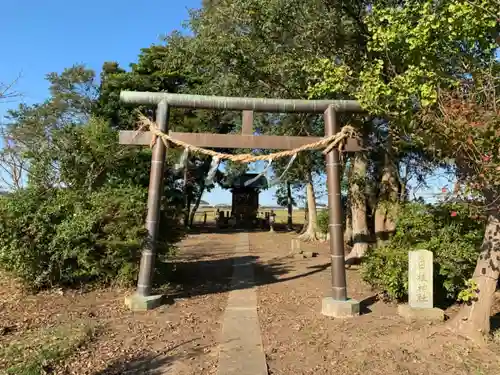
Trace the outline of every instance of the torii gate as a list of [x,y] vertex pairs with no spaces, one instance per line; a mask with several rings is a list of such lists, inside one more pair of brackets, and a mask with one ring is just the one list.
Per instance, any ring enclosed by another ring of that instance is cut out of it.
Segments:
[[[337,112],[363,112],[360,103],[352,100],[306,100],[284,99],[241,98],[162,93],[122,91],[120,95],[121,102],[146,105],[157,105],[156,122],[160,130],[173,138],[198,147],[213,148],[292,149],[321,140],[321,137],[277,136],[269,135],[253,136],[253,112],[294,113],[323,113],[325,125],[325,138],[340,131],[337,116]],[[323,299],[322,310],[323,315],[338,317],[359,315],[359,303],[347,297],[344,251],[341,197],[340,154],[338,149],[334,148],[325,156],[327,178],[329,213],[329,224],[332,282],[332,295]],[[132,310],[145,310],[154,308],[161,303],[162,297],[151,294],[159,226],[160,205],[166,150],[164,142],[156,142],[153,148],[148,197],[148,210],[146,222],[149,238],[142,252],[136,294],[126,297],[126,303]],[[242,111],[242,134],[223,134],[168,132],[169,107],[201,109],[237,110]],[[120,144],[135,145],[150,145],[153,132],[120,131],[119,140]],[[357,139],[349,138],[343,151],[357,151],[362,150]]]

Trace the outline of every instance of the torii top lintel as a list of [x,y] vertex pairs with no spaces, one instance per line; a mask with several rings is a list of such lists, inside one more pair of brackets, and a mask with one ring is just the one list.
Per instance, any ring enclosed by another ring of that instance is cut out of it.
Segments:
[[121,91],[120,96],[121,101],[127,103],[156,105],[165,100],[170,106],[174,107],[204,109],[249,110],[258,112],[291,113],[323,113],[329,106],[333,106],[337,112],[363,112],[363,110],[358,102],[354,100],[318,100],[284,99],[249,98],[210,96],[181,94],[150,92]]

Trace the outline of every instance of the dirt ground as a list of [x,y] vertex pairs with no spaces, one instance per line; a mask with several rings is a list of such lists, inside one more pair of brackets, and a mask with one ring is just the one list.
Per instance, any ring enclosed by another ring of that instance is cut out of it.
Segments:
[[[22,293],[16,284],[0,278],[0,327],[4,328],[0,338],[0,348],[32,331],[78,320],[97,323],[101,327],[95,339],[80,349],[59,367],[51,370],[55,374],[103,375],[112,374],[175,374],[183,375],[198,374],[215,374],[217,369],[217,336],[220,330],[220,317],[225,308],[227,297],[227,280],[231,275],[231,261],[227,259],[228,242],[224,235],[198,235],[183,241],[174,280],[182,279],[185,288],[170,288],[176,297],[168,304],[153,311],[142,313],[132,313],[124,308],[123,297],[132,290],[116,290],[73,291],[42,293],[35,296]],[[211,257],[206,267],[199,267],[200,262],[207,260],[207,254]],[[0,358],[0,373],[2,373],[2,358]]]
[[[435,326],[420,324],[407,325],[396,313],[396,306],[377,301],[375,292],[362,282],[356,270],[347,270],[349,296],[362,301],[362,316],[348,320],[329,319],[320,314],[321,300],[328,292],[330,275],[327,244],[302,244],[303,249],[317,251],[320,256],[304,259],[287,257],[293,235],[286,233],[250,233],[251,253],[259,258],[256,267],[260,322],[263,342],[270,375],[325,374],[370,374],[401,375],[447,374],[500,375],[500,348],[494,343],[482,348],[474,347],[469,343],[446,332],[435,332]],[[67,322],[82,320],[94,322],[100,326],[94,339],[80,348],[64,363],[50,371],[55,374],[81,374],[94,375],[117,374],[177,374],[184,375],[213,374],[217,372],[218,341],[221,320],[226,304],[232,270],[232,250],[238,234],[193,234],[183,242],[169,290],[172,297],[169,304],[150,312],[132,313],[123,308],[123,297],[132,290],[58,291],[33,295],[22,293],[16,284],[4,278],[0,278],[0,335],[0,348],[30,332]],[[0,357],[0,374],[3,362]]]
[[[361,316],[346,320],[331,319],[321,315],[321,299],[328,294],[330,282],[329,251],[326,244],[301,244],[301,249],[318,252],[318,257],[303,259],[283,258],[290,250],[291,234],[252,234],[250,241],[253,253],[260,258],[260,280],[268,279],[266,269],[280,270],[276,282],[259,285],[259,316],[269,371],[272,375],[305,374],[424,375],[444,374],[457,375],[462,374],[481,375],[500,374],[500,349],[495,342],[484,348],[475,348],[469,343],[446,332],[436,333],[436,327],[428,324],[406,324],[397,314],[397,306],[378,301],[375,294],[360,278],[359,271],[348,269],[347,274],[349,297],[362,301]],[[446,313],[452,315],[455,309],[451,308]]]

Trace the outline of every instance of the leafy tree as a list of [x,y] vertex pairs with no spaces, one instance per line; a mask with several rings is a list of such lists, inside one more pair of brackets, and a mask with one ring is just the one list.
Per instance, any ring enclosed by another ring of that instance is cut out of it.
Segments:
[[[372,240],[369,228],[373,226],[376,236],[381,240],[394,231],[394,218],[397,214],[398,199],[404,196],[400,173],[401,168],[399,159],[405,154],[403,150],[405,141],[398,138],[394,139],[394,132],[390,130],[395,126],[393,118],[388,117],[386,112],[370,111],[372,116],[357,120],[343,120],[356,123],[366,146],[372,152],[359,152],[352,156],[350,174],[351,178],[349,198],[350,216],[347,228],[353,227],[352,236],[346,233],[346,238],[353,237],[354,244],[348,258],[358,258],[363,256]],[[310,91],[311,97],[322,98],[338,98],[346,97],[358,99],[366,105],[360,98],[367,95],[368,91],[373,89],[369,81],[363,87],[359,78],[349,80],[350,77],[366,77],[365,70],[374,61],[391,64],[392,59],[387,54],[372,50],[374,29],[370,24],[374,8],[395,9],[403,5],[398,1],[354,2],[350,3],[331,1],[328,5],[342,16],[342,23],[349,31],[351,45],[347,48],[342,48],[333,58],[316,56],[312,65],[307,65],[305,70],[311,74],[311,80],[315,83]],[[381,74],[381,81],[385,79],[387,73],[385,69]],[[422,153],[415,153],[423,157],[422,164],[427,163]]]
[[[97,281],[107,282],[114,281],[130,282],[135,279],[140,251],[145,234],[144,225],[150,158],[144,158],[144,151],[117,144],[117,132],[108,126],[107,121],[92,117],[95,100],[94,72],[77,65],[59,74],[54,73],[47,76],[51,86],[51,97],[43,103],[31,106],[22,105],[10,112],[11,123],[5,130],[11,146],[8,152],[14,152],[24,161],[27,186],[20,186],[17,191],[1,199],[0,240],[1,244],[0,266],[22,278],[29,287],[38,288],[59,284],[72,284],[76,282]],[[167,168],[161,223],[163,227],[160,248],[161,253],[168,254],[181,233],[175,230],[179,203],[182,192],[174,188],[170,168]]]
[[[192,53],[187,59],[205,83],[198,88],[203,94],[292,98],[307,98],[308,74],[303,68],[309,64],[314,57],[333,58],[339,54],[350,56],[356,61],[358,32],[358,26],[351,22],[344,22],[345,13],[342,6],[334,2],[302,1],[295,0],[284,3],[279,0],[243,0],[233,1],[221,0],[193,13],[189,24],[194,34],[192,41]],[[324,135],[323,126],[317,115],[261,115],[260,133],[284,135]],[[324,168],[322,154],[310,153],[301,156],[294,165],[295,171],[309,193],[310,217],[304,239],[315,239],[317,229],[313,182],[315,175],[323,173]],[[345,8],[354,14],[363,8],[363,4],[344,4]],[[286,161],[278,161],[276,165],[278,173]]]
[[[191,38],[174,33],[167,37],[164,45],[156,45],[143,49],[136,64],[131,64],[131,71],[126,71],[119,67],[117,63],[109,62],[104,64],[101,78],[100,95],[95,113],[109,119],[113,127],[117,129],[136,129],[137,114],[141,112],[153,118],[155,114],[153,108],[145,106],[131,106],[120,102],[119,95],[122,90],[180,93],[197,93],[197,88],[203,85],[203,81],[198,76],[187,58],[191,52]],[[206,186],[205,180],[212,159],[202,155],[190,154],[188,168],[174,175],[177,179],[176,186],[183,191],[184,203],[184,223],[186,227],[191,225],[202,195],[206,191],[211,189],[213,185]],[[169,129],[177,131],[196,132],[228,133],[238,126],[234,120],[234,114],[224,112],[173,108],[169,120]],[[180,158],[183,150],[171,148],[167,156],[173,163]]]
[[57,147],[52,136],[53,132],[59,132],[70,124],[80,125],[89,120],[93,103],[95,96],[94,75],[91,70],[86,69],[82,66],[77,65],[63,71],[60,75],[51,72],[46,77],[50,84],[51,98],[43,103],[30,106],[22,104],[15,110],[8,111],[11,122],[5,130],[5,137],[9,147],[1,152],[12,154],[16,154],[17,158],[27,160],[21,173],[28,173],[28,183],[49,186],[59,183],[62,173],[56,161],[51,158],[51,151],[53,147]]
[[[151,106],[141,106],[125,104],[119,100],[121,90],[138,91],[165,92],[175,93],[184,87],[190,84],[188,71],[182,68],[181,62],[175,56],[179,49],[183,47],[185,38],[177,34],[173,34],[169,39],[169,43],[165,45],[153,45],[142,50],[138,57],[138,62],[131,64],[131,70],[127,71],[119,66],[117,62],[105,62],[102,68],[98,99],[94,114],[100,117],[109,119],[112,126],[117,129],[132,130],[137,129],[137,114],[141,113],[154,118],[155,112]],[[179,110],[173,110],[170,121],[174,124],[181,121],[185,111]]]
[[[317,59],[329,61],[341,60],[352,69],[360,71],[364,60],[368,54],[368,43],[371,33],[365,20],[370,3],[366,2],[304,1],[291,1],[284,6],[281,1],[242,0],[237,2],[218,1],[216,6],[195,13],[190,23],[195,35],[193,39],[193,58],[202,74],[217,78],[204,88],[206,94],[282,97],[305,97],[309,72],[303,68]],[[324,135],[323,126],[317,115],[264,115],[258,130],[262,133],[282,135]],[[311,153],[298,159],[294,166],[294,172],[299,174],[298,179],[308,185],[310,207],[314,204],[314,195],[313,181],[316,175],[324,172],[323,157],[317,153]],[[366,188],[353,183],[351,198],[356,198],[352,207],[355,214],[356,238],[368,236]],[[362,181],[371,178],[370,155],[357,154],[354,158],[356,181]],[[304,239],[314,239],[316,235],[315,222],[315,209],[311,209]],[[351,96],[348,90],[322,91],[322,97],[338,99]],[[372,133],[373,119],[357,122],[367,138]],[[278,174],[283,168],[286,160],[274,163]],[[360,246],[367,247],[367,240],[363,239],[355,246],[355,250]],[[202,60],[207,56],[211,57],[209,62]],[[386,165],[386,170],[391,172],[391,165]],[[394,182],[395,178],[385,179]],[[382,220],[387,221],[387,214]],[[380,2],[387,5],[391,2]]]
[[450,87],[455,85],[458,79],[480,66],[488,65],[493,52],[497,26],[495,15],[496,10],[494,2],[483,0],[472,2],[457,0],[445,0],[437,2],[427,1],[406,1],[402,6],[396,7],[374,4],[364,19],[371,37],[367,44],[367,55],[361,56],[361,70],[355,70],[350,67],[349,63],[338,59],[319,59],[309,72],[316,73],[313,79],[320,79],[310,90],[311,95],[329,95],[333,93],[346,92],[357,98],[372,113],[388,117],[402,127],[408,124],[408,120],[416,109],[436,102],[437,96],[436,87]]
[[[500,122],[500,114],[497,109],[497,96],[500,91],[499,79],[500,65],[496,60],[485,73],[475,71],[474,78],[462,83],[460,91],[439,94],[439,109],[432,111],[425,111],[422,118],[425,131],[422,135],[430,145],[441,150],[443,156],[453,158],[459,183],[463,186],[462,193],[476,197],[476,202],[466,202],[472,214],[487,217],[486,227],[480,254],[473,276],[473,281],[480,293],[469,304],[464,306],[458,315],[449,324],[460,332],[477,339],[479,334],[488,332],[490,327],[489,322],[493,298],[500,272],[498,261],[500,257],[497,235],[500,225],[498,200],[500,179],[498,173],[500,166],[497,155],[500,144],[498,129]],[[465,85],[467,92],[463,93]]]
[[[497,19],[498,2],[484,0],[468,1],[456,0],[430,1],[407,1],[395,8],[375,3],[366,17],[366,23],[371,33],[366,56],[361,63],[362,69],[356,70],[340,59],[319,59],[313,69],[320,80],[311,88],[314,95],[323,95],[334,92],[351,92],[370,112],[390,119],[393,133],[416,143],[420,142],[441,159],[455,158],[459,179],[471,182],[478,177],[481,182],[480,159],[467,154],[456,160],[459,145],[478,142],[477,154],[492,155],[498,148],[491,143],[494,126],[498,118],[491,92],[497,92],[497,86],[489,77],[495,77],[497,63],[492,63],[497,45],[499,27]],[[479,332],[488,332],[491,300],[498,276],[498,268],[495,263],[496,241],[493,234],[498,232],[498,217],[490,212],[482,254],[474,274],[480,289],[479,299],[463,309],[451,324],[460,332],[477,338]],[[494,201],[495,184],[486,185],[483,181],[478,188],[488,205]],[[432,120],[424,121],[414,115],[419,111],[430,111]],[[477,135],[471,126],[477,120],[483,125]],[[450,122],[450,118],[457,119],[456,124]],[[451,111],[458,104],[458,112]],[[443,130],[444,123],[450,130]],[[473,114],[469,115],[469,105]]]

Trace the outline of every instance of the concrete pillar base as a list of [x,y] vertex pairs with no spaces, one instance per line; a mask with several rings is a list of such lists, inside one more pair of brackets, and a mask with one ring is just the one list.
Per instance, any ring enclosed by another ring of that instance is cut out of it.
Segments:
[[141,296],[136,293],[125,297],[125,305],[132,311],[145,311],[154,309],[162,305],[164,300],[164,296],[162,295]]
[[348,299],[344,301],[336,300],[331,297],[327,297],[322,299],[322,309],[321,313],[326,316],[338,318],[346,318],[358,316],[360,313],[360,305],[359,301],[352,299]]

